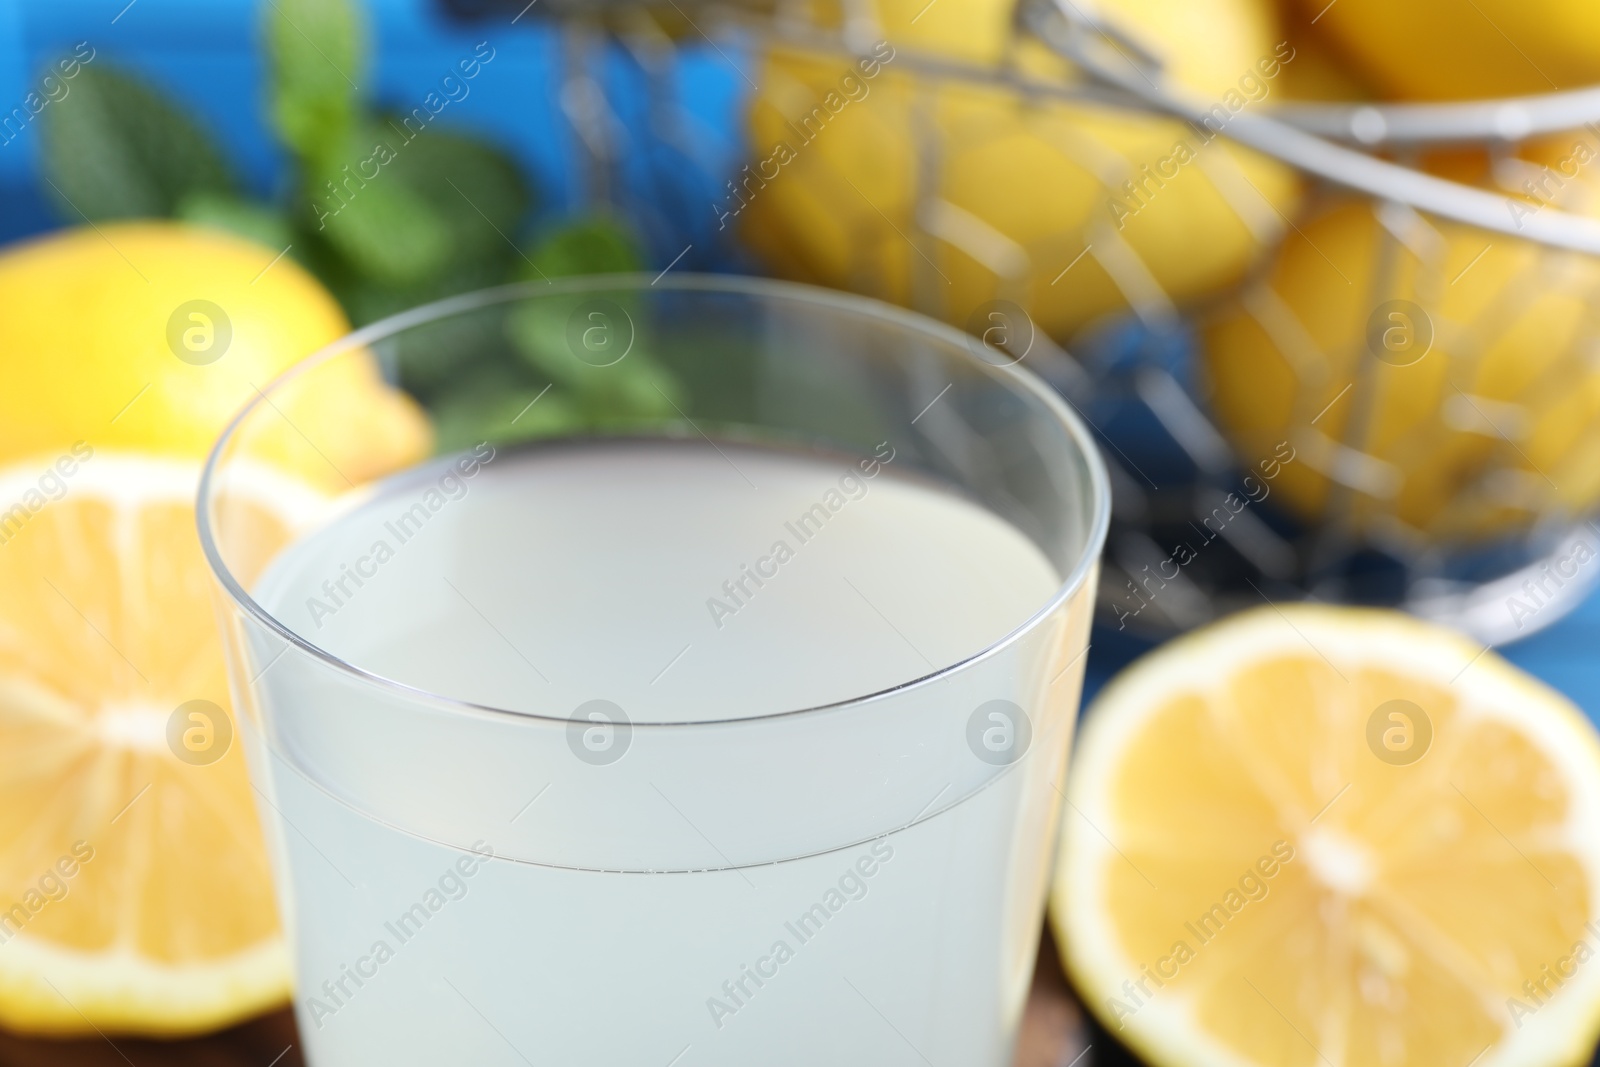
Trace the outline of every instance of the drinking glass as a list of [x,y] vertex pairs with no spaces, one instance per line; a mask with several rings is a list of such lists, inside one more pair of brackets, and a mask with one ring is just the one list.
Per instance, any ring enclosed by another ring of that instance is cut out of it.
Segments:
[[[238,735],[245,749],[295,973],[294,1007],[310,1064],[920,1065],[998,1067],[1009,1063],[1035,960],[1109,501],[1105,475],[1085,427],[994,330],[985,342],[903,309],[815,288],[740,277],[619,275],[529,283],[455,297],[367,326],[305,359],[238,415],[210,455],[200,489],[199,531],[215,580]],[[340,420],[297,423],[294,393],[337,386],[337,365],[375,362],[421,395],[436,397],[437,454],[402,471],[312,470],[335,455]]]

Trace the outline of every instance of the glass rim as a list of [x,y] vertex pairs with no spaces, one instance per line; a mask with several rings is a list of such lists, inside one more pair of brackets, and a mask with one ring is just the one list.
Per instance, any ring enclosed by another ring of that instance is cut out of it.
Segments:
[[[406,700],[426,702],[459,712],[567,725],[571,717],[487,705],[414,686],[355,665],[289,628],[245,589],[222,558],[208,508],[222,456],[245,421],[268,404],[273,393],[308,370],[338,356],[447,317],[531,297],[612,289],[727,293],[749,297],[774,298],[874,318],[955,348],[972,366],[1037,399],[1064,427],[1086,466],[1092,515],[1083,545],[1073,565],[1048,600],[1014,628],[976,652],[894,686],[821,704],[745,717],[665,722],[631,721],[630,728],[729,726],[818,714],[872,702],[940,681],[1000,653],[1033,631],[1079,592],[1096,564],[1109,528],[1112,497],[1104,462],[1080,416],[1040,378],[1017,362],[998,366],[971,352],[972,337],[955,327],[912,310],[867,297],[805,284],[751,276],[684,272],[667,276],[637,272],[585,275],[501,285],[459,294],[411,308],[360,327],[303,357],[269,381],[231,417],[209,451],[201,473],[196,500],[196,519],[202,551],[212,574],[235,607],[247,613],[284,642],[350,678],[386,690]],[[551,442],[581,440],[585,434],[550,437]]]

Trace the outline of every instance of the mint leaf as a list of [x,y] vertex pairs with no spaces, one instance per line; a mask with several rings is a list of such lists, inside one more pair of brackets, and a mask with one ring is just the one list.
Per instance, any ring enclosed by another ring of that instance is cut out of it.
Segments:
[[259,203],[228,194],[205,190],[186,195],[176,206],[175,216],[184,221],[229,232],[273,249],[282,250],[293,242],[288,221],[280,212]]
[[502,443],[563,434],[581,426],[584,421],[561,395],[552,390],[507,380],[499,372],[481,375],[448,395],[432,409],[438,450],[444,452],[465,448],[485,440]]
[[503,307],[489,307],[467,314],[442,317],[401,332],[391,342],[402,386],[430,407],[489,375],[508,388],[531,383],[541,388],[549,381],[528,367],[511,352],[505,334]]
[[643,257],[636,240],[626,225],[610,216],[600,215],[571,223],[555,231],[541,241],[529,257],[535,270],[525,270],[525,277],[554,277],[587,274],[633,272],[643,269]]
[[355,146],[361,143],[351,139],[333,158],[352,161],[309,173],[322,179],[311,184],[308,206],[311,216],[304,224],[339,253],[355,271],[380,283],[401,286],[419,283],[441,272],[454,254],[454,242],[448,219],[430,198],[388,172]]
[[[535,297],[512,309],[507,320],[507,333],[527,364],[562,387],[590,427],[613,427],[672,417],[684,401],[682,385],[650,352],[649,337],[639,334],[625,356],[610,365],[596,366],[576,356],[569,333],[569,321],[588,298],[577,295],[564,297]],[[523,276],[550,277],[638,271],[643,259],[631,230],[611,216],[598,215],[567,224],[545,237],[529,256],[533,262]],[[647,330],[642,301],[624,289],[603,296],[620,306],[635,330]]]
[[[507,317],[507,333],[518,352],[530,367],[553,380],[594,423],[617,415],[671,415],[674,402],[682,404],[682,390],[674,377],[650,354],[647,337],[636,337],[629,352],[615,363],[597,366],[579,358],[569,342],[568,327],[572,316],[579,311],[587,298],[575,295],[566,297],[535,297],[514,308]],[[644,325],[638,302],[619,292],[607,297],[622,306],[638,329]]]
[[98,65],[81,69],[68,96],[41,113],[43,172],[66,203],[60,204],[63,214],[76,219],[79,211],[92,220],[133,217],[169,217],[184,198],[200,192],[227,193],[233,185],[221,155],[207,133],[164,94],[132,75]]
[[265,36],[270,75],[270,112],[277,131],[293,152],[319,170],[329,169],[335,154],[347,144],[357,125],[359,110],[359,80],[365,75],[364,30],[356,6],[347,0],[268,0],[265,17]]
[[521,261],[519,251],[512,243],[531,204],[526,181],[518,166],[506,153],[479,139],[430,126],[406,140],[396,122],[387,122],[375,126],[373,135],[395,150],[393,160],[381,168],[428,200],[451,231],[455,264],[487,258],[499,263],[503,278],[506,261]]

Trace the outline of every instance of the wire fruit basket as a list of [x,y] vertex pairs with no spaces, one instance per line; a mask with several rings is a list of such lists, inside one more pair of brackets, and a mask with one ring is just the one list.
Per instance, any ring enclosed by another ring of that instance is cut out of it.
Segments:
[[[1102,567],[1101,622],[1155,639],[1253,604],[1309,598],[1390,605],[1457,626],[1491,645],[1517,639],[1555,621],[1596,584],[1600,482],[1600,187],[1580,171],[1599,151],[1600,89],[1458,104],[1283,103],[1269,97],[1297,45],[1271,36],[1212,62],[1209,96],[1184,63],[1167,63],[1149,31],[1064,0],[1024,0],[970,34],[923,32],[932,4],[790,1],[542,3],[522,11],[563,41],[560,104],[573,130],[574,158],[596,203],[631,219],[667,269],[683,257],[860,291],[963,325],[985,359],[1026,365],[1049,381],[1097,430],[1114,481],[1114,521]],[[689,56],[722,67],[742,128],[708,133],[691,117],[682,70]],[[929,450],[981,450],[984,444],[937,412],[918,422]],[[516,10],[457,0],[456,14],[487,19]]]

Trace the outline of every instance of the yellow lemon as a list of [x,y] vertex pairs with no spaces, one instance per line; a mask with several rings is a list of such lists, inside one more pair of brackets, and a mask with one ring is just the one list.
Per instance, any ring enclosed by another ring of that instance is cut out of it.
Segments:
[[[13,247],[0,255],[0,361],[7,387],[0,391],[0,460],[63,450],[79,439],[97,448],[202,459],[227,419],[290,365],[350,331],[343,311],[320,284],[287,256],[224,233],[167,222],[129,222],[71,230]],[[256,442],[263,456],[332,484],[356,483],[399,458],[424,453],[429,439],[426,423],[415,403],[383,384],[372,360],[341,358],[303,378],[287,397],[273,397],[283,416],[270,439]]]
[[[1600,500],[1600,368],[1590,355],[1596,334],[1589,311],[1600,292],[1600,261],[1363,201],[1339,199],[1299,224],[1266,274],[1219,310],[1203,332],[1216,416],[1245,457],[1269,455],[1286,440],[1300,455],[1279,483],[1285,501],[1305,518],[1339,523],[1399,544],[1473,540],[1524,529],[1543,519],[1579,516]],[[1508,211],[1595,210],[1594,187],[1567,177],[1549,204],[1508,198]],[[1435,168],[1464,177],[1472,156]]]
[[1306,14],[1293,4],[1287,4],[1283,11],[1284,29],[1296,58],[1284,68],[1281,85],[1284,97],[1288,100],[1329,103],[1373,100],[1378,95],[1362,76],[1354,70],[1336,45],[1309,20],[1317,13]]
[[1600,81],[1600,9],[1590,0],[1342,0],[1297,0],[1300,7],[1374,82],[1395,96],[1423,100],[1471,99],[1534,94],[1581,88]]
[[1011,4],[1000,0],[936,5],[884,0],[873,6],[885,40],[863,60],[778,47],[765,60],[749,124],[758,159],[731,185],[722,213],[779,274],[939,310],[961,324],[991,300],[1016,302],[1052,335],[1065,335],[1130,305],[1157,317],[1237,281],[1257,253],[1276,239],[1299,188],[1290,170],[1218,137],[1235,114],[1267,99],[1294,51],[1278,34],[1268,5],[1257,0],[1232,0],[1201,6],[1170,0],[1117,0],[1100,5],[1106,16],[1166,60],[1170,75],[1199,99],[1216,103],[1212,123],[1201,129],[1132,109],[1043,99],[907,70],[912,55],[990,65],[1013,61],[1032,75],[1070,84],[1078,76],[1036,42],[1009,52]]
[[[349,330],[342,313],[321,286],[289,259],[231,237],[163,223],[131,223],[55,235],[0,254],[0,369],[8,386],[0,394],[0,1025],[27,1032],[181,1034],[225,1025],[285,999],[289,978],[253,799],[238,746],[193,509],[202,457],[229,417],[286,366]],[[257,570],[344,487],[421,457],[429,447],[429,427],[414,403],[383,384],[372,358],[360,354],[312,371],[271,399],[278,418],[248,442],[229,482],[228,508],[259,516],[260,539],[236,550],[246,572]]]
[[1571,702],[1452,631],[1395,613],[1315,606],[1262,607],[1178,639],[1136,663],[1108,686],[1086,714],[1072,765],[1050,913],[1068,972],[1086,1004],[1119,1039],[1155,1067],[1315,1067],[1319,1064],[1386,1064],[1395,1067],[1512,1067],[1588,1063],[1600,1022],[1600,740]]

